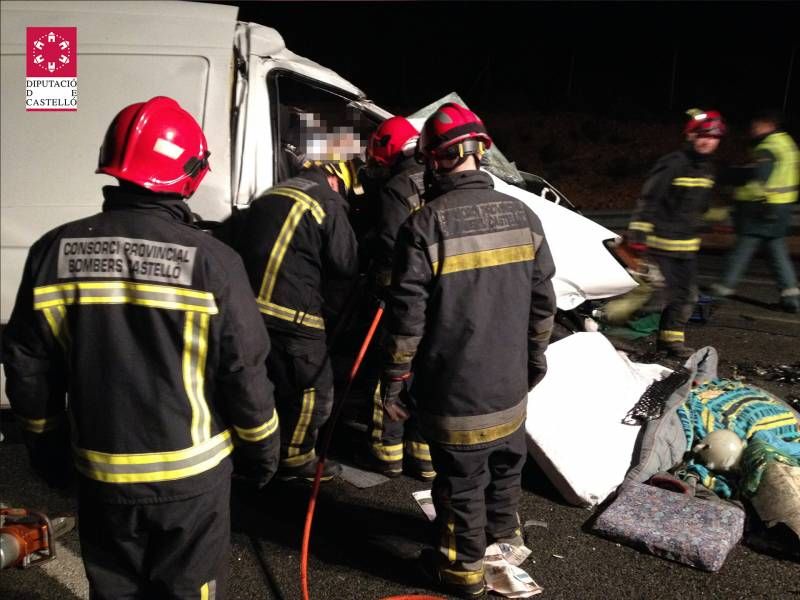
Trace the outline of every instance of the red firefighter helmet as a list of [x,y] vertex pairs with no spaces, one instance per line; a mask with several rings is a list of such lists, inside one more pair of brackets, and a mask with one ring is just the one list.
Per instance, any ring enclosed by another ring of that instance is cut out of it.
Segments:
[[727,127],[720,113],[715,110],[704,110],[693,108],[686,113],[690,118],[684,129],[684,135],[695,134],[699,136],[717,137],[721,137],[726,133]]
[[484,152],[491,147],[492,141],[486,130],[482,121],[475,113],[456,103],[446,103],[437,109],[425,122],[420,134],[419,149],[426,158],[446,158]]
[[394,116],[382,122],[370,136],[367,147],[367,158],[371,159],[381,166],[390,168],[402,155],[413,156],[419,134],[415,127],[403,116]]
[[209,169],[207,143],[202,130],[197,121],[174,100],[168,97],[158,96],[147,101],[130,105],[120,111],[109,126],[100,150],[97,173],[104,173],[141,186],[153,192],[178,194],[186,198],[192,195]]

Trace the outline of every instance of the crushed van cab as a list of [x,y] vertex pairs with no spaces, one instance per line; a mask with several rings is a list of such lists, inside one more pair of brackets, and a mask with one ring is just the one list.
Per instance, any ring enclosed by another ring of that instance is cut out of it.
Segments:
[[[8,322],[28,250],[35,240],[57,225],[98,212],[103,202],[98,178],[109,177],[94,174],[105,126],[122,106],[163,94],[175,99],[202,124],[211,152],[211,172],[189,205],[200,220],[221,222],[236,208],[243,208],[282,178],[281,147],[287,132],[289,108],[320,114],[331,126],[349,127],[363,139],[390,113],[373,103],[361,90],[331,70],[287,49],[279,32],[266,26],[237,21],[238,7],[200,3],[176,2],[5,2],[0,3],[2,35],[2,175],[0,182],[0,241],[2,245],[0,323]],[[588,299],[612,297],[637,285],[604,245],[617,235],[556,202],[526,189],[524,176],[493,147],[484,168],[492,174],[498,190],[521,199],[540,215],[556,264],[555,286],[560,310],[571,310]],[[68,112],[27,111],[25,101],[27,27],[77,27],[77,110]],[[412,115],[418,120],[449,96]]]

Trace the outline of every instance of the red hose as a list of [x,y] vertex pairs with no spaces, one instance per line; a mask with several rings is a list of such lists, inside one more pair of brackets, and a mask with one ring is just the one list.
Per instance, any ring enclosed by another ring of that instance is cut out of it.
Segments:
[[308,506],[302,541],[300,573],[302,598],[306,600],[310,599],[308,588],[308,553],[311,530],[317,497],[319,492],[324,465],[328,450],[331,442],[333,429],[344,404],[365,354],[384,312],[384,305],[382,301],[373,318],[371,325],[363,342],[349,374],[345,391],[339,402],[335,405],[321,445],[311,494]]

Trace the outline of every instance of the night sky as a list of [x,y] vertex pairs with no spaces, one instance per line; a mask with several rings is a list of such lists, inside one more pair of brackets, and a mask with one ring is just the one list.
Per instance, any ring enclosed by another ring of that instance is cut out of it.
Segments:
[[800,107],[800,57],[796,56],[800,38],[798,3],[789,2],[321,2],[225,2],[240,6],[239,20],[257,22],[278,29],[290,50],[330,67],[365,91],[369,97],[392,112],[407,113],[455,89],[476,112],[489,119],[498,112],[578,110],[582,112],[628,119],[672,119],[689,106],[718,107],[731,121],[745,120],[749,112],[762,106],[784,108],[788,75],[793,61],[786,113],[796,123]]

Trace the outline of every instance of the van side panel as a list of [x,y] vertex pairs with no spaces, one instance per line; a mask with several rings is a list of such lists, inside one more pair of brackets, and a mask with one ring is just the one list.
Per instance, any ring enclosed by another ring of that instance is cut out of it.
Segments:
[[[197,193],[188,202],[193,211],[205,219],[220,220],[230,214],[232,198],[230,171],[230,111],[236,7],[170,2],[90,2],[8,2],[2,2],[1,115],[0,241],[2,245],[0,276],[0,322],[6,322],[10,316],[28,248],[38,237],[59,224],[95,213],[101,208],[101,186],[115,183],[115,179],[94,173],[104,133],[113,116],[124,106],[160,95],[171,96],[198,119],[205,131],[211,153],[211,169]],[[25,35],[27,26],[77,26],[78,41],[78,112],[25,112]]]

